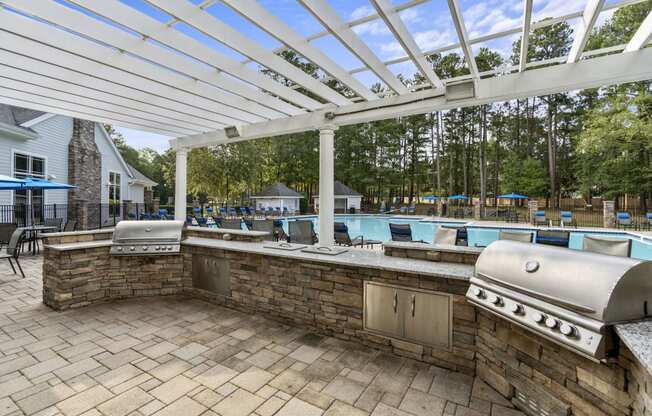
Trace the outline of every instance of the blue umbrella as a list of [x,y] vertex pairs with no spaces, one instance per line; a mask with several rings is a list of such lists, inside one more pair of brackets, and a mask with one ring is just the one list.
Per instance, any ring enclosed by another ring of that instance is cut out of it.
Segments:
[[456,194],[448,197],[449,200],[467,200],[470,198],[468,197],[460,194]]
[[512,191],[512,193],[500,195],[498,195],[498,198],[511,199],[515,200],[520,199],[528,199],[528,196],[520,194],[514,193]]
[[424,197],[421,199],[428,201],[435,201],[439,199],[439,197],[434,195],[428,195]]
[[72,185],[62,183],[52,182],[46,179],[27,178],[18,182],[0,182],[0,190],[36,190],[43,189],[41,190],[56,189],[71,189],[77,187]]
[[0,175],[0,184],[14,183],[22,183],[26,182],[22,179],[19,179],[12,177],[4,175]]

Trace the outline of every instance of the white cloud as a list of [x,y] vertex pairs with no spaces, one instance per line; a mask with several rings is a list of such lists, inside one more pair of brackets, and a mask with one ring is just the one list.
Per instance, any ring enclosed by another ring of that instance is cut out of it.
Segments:
[[[449,45],[453,43],[454,36],[452,32],[446,31],[429,30],[414,33],[413,36],[416,43],[422,51],[426,51]],[[385,55],[385,59],[392,59],[404,56],[407,54],[397,40],[392,42],[380,44],[380,49]]]
[[[583,10],[586,4],[586,0],[547,0],[542,8],[533,14],[533,20],[538,21],[547,17],[557,17],[580,10]],[[535,1],[535,11],[539,5],[544,2],[542,1]]]

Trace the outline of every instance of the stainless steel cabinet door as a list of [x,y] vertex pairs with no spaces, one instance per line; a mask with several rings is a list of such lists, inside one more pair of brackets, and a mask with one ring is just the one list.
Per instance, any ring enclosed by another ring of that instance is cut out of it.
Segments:
[[365,286],[365,306],[364,313],[365,329],[382,333],[386,335],[402,337],[402,333],[401,322],[403,318],[399,309],[399,294],[401,290],[391,287],[367,283]]
[[445,348],[450,348],[451,338],[451,296],[444,294],[428,293],[413,291],[401,291],[400,296],[402,296],[399,302],[402,307],[402,313],[404,317],[404,338],[423,344]]

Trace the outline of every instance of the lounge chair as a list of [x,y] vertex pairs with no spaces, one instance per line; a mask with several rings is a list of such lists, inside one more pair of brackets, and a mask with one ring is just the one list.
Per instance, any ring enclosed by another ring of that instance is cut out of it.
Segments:
[[0,259],[6,259],[9,263],[15,275],[16,273],[16,269],[12,261],[13,260],[16,264],[23,278],[25,278],[25,275],[21,266],[19,262],[20,248],[22,244],[24,235],[24,230],[17,227],[12,233],[5,251],[6,252],[0,253]]
[[222,217],[217,216],[213,216],[212,218],[216,226],[219,228],[221,227],[221,223],[223,219]]
[[646,229],[649,230],[651,230],[652,228],[652,213],[648,213],[647,212],[646,217],[647,222],[644,224]]
[[408,208],[405,206],[401,206],[400,209],[400,214],[405,215],[408,213]]
[[561,211],[560,214],[560,225],[564,227],[571,226],[577,228],[577,223],[573,216],[573,213],[570,211]]
[[195,217],[195,220],[200,227],[208,227],[207,218],[203,217]]
[[186,219],[186,223],[187,225],[192,226],[193,224],[193,220],[195,219],[191,216],[187,216]]
[[352,239],[349,234],[348,226],[342,222],[334,222],[334,233],[335,243],[339,245],[354,247],[359,246],[364,246],[364,237],[361,235],[357,236]]
[[231,218],[236,218],[237,216],[237,212],[235,208],[233,207],[231,207],[228,209],[229,215]]
[[219,209],[219,213],[221,217],[225,217],[227,216],[227,212],[225,208],[224,207],[220,207]]
[[63,218],[47,218],[49,219],[45,219],[43,225],[46,226],[56,227],[56,229],[48,232],[60,232],[63,224]]
[[276,241],[277,239],[275,235],[274,220],[253,220],[249,229],[253,231],[260,231],[267,232],[270,234],[263,239],[269,241]]
[[538,230],[536,236],[536,243],[538,244],[549,245],[568,248],[570,240],[570,231],[550,230]]
[[415,205],[411,205],[407,207],[407,213],[410,215],[415,215],[416,213],[416,207]]
[[609,255],[624,257],[629,257],[631,253],[632,240],[628,239],[621,239],[601,237],[585,235],[583,241],[583,250],[586,251]]
[[434,237],[434,243],[440,245],[456,245],[457,239],[458,230],[450,228],[445,228],[440,226],[436,229]]
[[462,226],[452,225],[443,225],[439,228],[447,229],[451,229],[456,231],[456,240],[455,245],[460,246],[468,246],[468,235],[466,227]]
[[288,215],[289,217],[289,211],[287,207],[283,207],[283,216],[287,217]]
[[273,220],[274,228],[274,234],[277,240],[282,240],[286,241],[290,238],[289,237],[285,232],[284,228],[283,227],[283,221],[281,220]]
[[246,210],[245,207],[239,207],[239,210],[242,217],[244,217],[248,215]]
[[242,228],[242,223],[241,219],[237,218],[239,219],[222,219],[219,225],[219,227],[224,229],[241,230]]
[[634,228],[635,224],[631,216],[628,212],[618,212],[616,216],[616,224],[617,228],[621,228],[625,229],[630,228]]
[[501,230],[499,233],[499,240],[507,240],[525,242],[532,243],[534,234],[533,232],[521,232]]
[[545,211],[541,210],[537,210],[535,214],[534,219],[534,225],[537,226],[549,226],[550,222],[549,220],[546,216]]
[[413,242],[426,243],[422,240],[412,240],[412,233],[410,224],[397,224],[389,223],[390,232],[392,241],[405,242]]
[[295,221],[291,221],[288,223],[289,229],[289,233],[288,242],[292,243],[314,245],[318,240],[317,235],[314,230],[314,225],[312,221],[308,220],[299,220]]
[[77,221],[75,220],[68,220],[65,225],[63,231],[66,232],[72,232],[76,230],[77,225]]

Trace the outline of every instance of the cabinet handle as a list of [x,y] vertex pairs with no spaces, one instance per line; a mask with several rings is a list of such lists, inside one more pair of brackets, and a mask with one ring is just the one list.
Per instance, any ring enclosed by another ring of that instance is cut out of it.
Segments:
[[394,293],[393,302],[393,308],[395,314],[397,311],[398,297],[398,293],[395,289]]
[[415,315],[415,309],[416,297],[417,296],[413,295],[411,297],[411,312],[413,318]]

